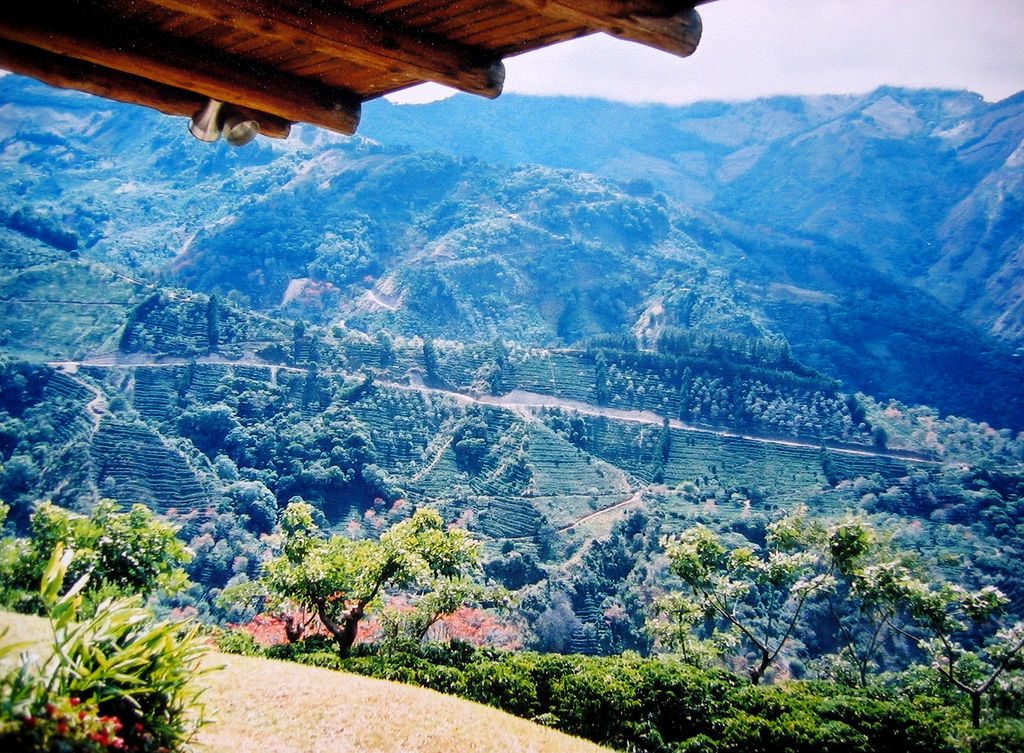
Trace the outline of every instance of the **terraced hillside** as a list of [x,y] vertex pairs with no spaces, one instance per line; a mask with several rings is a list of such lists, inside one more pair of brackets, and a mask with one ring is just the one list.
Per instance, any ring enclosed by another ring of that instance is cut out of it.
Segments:
[[[80,510],[107,496],[126,504],[141,501],[173,519],[196,556],[189,569],[200,585],[187,602],[216,617],[215,596],[226,584],[258,574],[279,509],[298,496],[313,504],[325,526],[357,538],[374,536],[418,505],[431,504],[484,542],[486,578],[520,594],[522,616],[541,646],[591,653],[651,648],[640,607],[664,588],[658,540],[698,521],[754,536],[777,511],[807,503],[815,513],[836,514],[853,509],[915,517],[913,498],[921,476],[936,472],[935,458],[1017,457],[1022,447],[1011,435],[841,393],[837,383],[795,362],[780,341],[738,337],[704,337],[666,327],[641,350],[635,337],[594,337],[582,348],[545,349],[503,340],[471,343],[365,334],[342,326],[285,325],[212,297],[165,290],[138,295],[138,285],[124,281],[133,292],[117,340],[84,359],[65,358],[51,366],[3,361],[4,430],[1,490],[23,526],[35,500],[47,498]],[[554,619],[565,625],[557,640],[549,631]],[[66,355],[55,330],[52,352]]]
[[91,452],[100,494],[125,503],[140,502],[164,514],[173,509],[193,510],[202,509],[209,505],[212,497],[212,488],[203,483],[203,476],[188,461],[183,454],[144,423],[118,417],[109,417],[104,420],[92,439]]
[[[871,427],[856,400],[841,394],[837,383],[791,360],[787,351],[755,339],[681,344],[668,340],[656,351],[637,351],[634,343],[615,341],[611,347],[603,347],[600,338],[585,350],[510,347],[500,341],[485,345],[411,340],[372,340],[349,335],[322,348],[347,366],[368,369],[383,379],[407,381],[411,379],[457,391],[498,396],[518,391],[551,396],[580,404],[651,413],[706,428],[741,428],[767,436],[800,438],[811,442],[829,441],[871,445]],[[428,367],[423,351],[430,349],[434,366]],[[765,354],[758,350],[768,347],[777,352]]]
[[285,335],[285,328],[279,323],[246,311],[224,301],[218,297],[160,291],[150,293],[131,309],[120,335],[119,350],[124,353],[146,352],[182,357],[189,357],[217,353],[236,358],[279,340]]
[[[146,502],[157,509],[193,510],[220,505],[227,487],[238,478],[265,485],[282,505],[295,492],[320,503],[334,525],[364,525],[360,518],[375,497],[440,502],[454,517],[467,516],[469,527],[495,539],[530,539],[545,529],[559,529],[621,501],[652,482],[674,485],[716,479],[727,485],[768,486],[783,500],[825,483],[821,451],[794,431],[787,438],[742,436],[679,421],[677,402],[650,405],[635,396],[672,392],[678,400],[680,370],[623,369],[609,380],[613,386],[636,379],[640,387],[606,407],[586,401],[594,378],[592,353],[520,351],[507,356],[505,384],[531,386],[539,391],[516,390],[504,396],[454,391],[458,377],[478,372],[483,350],[466,348],[468,366],[458,360],[458,351],[440,348],[446,367],[445,388],[422,385],[411,348],[397,348],[388,367],[355,373],[312,365],[301,368],[251,362],[162,361],[131,365],[81,364],[71,375],[53,371],[39,405],[73,397],[78,411],[73,420],[61,422],[57,445],[87,444],[72,455],[89,457],[90,493]],[[833,472],[844,478],[871,474],[900,475],[906,464],[897,458],[874,455],[864,445],[860,452],[833,450]],[[845,401],[836,394],[790,390],[790,401],[826,406],[851,425]],[[564,378],[545,384],[528,376],[542,363]],[[398,378],[397,368],[413,363],[401,382],[373,378],[373,374]],[[93,415],[99,399],[110,412]],[[718,426],[735,417],[721,415]]]
[[[1022,448],[1008,433],[993,433],[985,449],[956,441],[987,436],[983,429],[840,394],[834,383],[751,341],[709,344],[668,342],[657,350],[629,350],[604,340],[587,349],[549,351],[503,342],[466,344],[295,328],[291,338],[260,347],[271,359],[244,352],[234,361],[217,352],[187,357],[141,351],[51,367],[7,363],[3,403],[18,436],[4,447],[5,466],[23,470],[16,487],[3,476],[17,519],[26,519],[32,500],[49,497],[71,507],[86,508],[100,496],[150,505],[175,521],[196,555],[190,572],[205,587],[191,599],[204,611],[224,584],[257,574],[278,509],[297,496],[314,504],[325,525],[354,537],[372,536],[408,514],[413,505],[431,504],[485,542],[487,577],[521,594],[523,615],[544,646],[552,608],[569,627],[560,650],[599,652],[651,648],[636,599],[649,600],[664,586],[658,563],[660,537],[698,521],[753,535],[779,510],[807,503],[815,513],[839,514],[852,509],[904,516],[938,529],[941,522],[920,519],[912,501],[922,481],[941,468],[932,458],[1016,457]],[[167,317],[177,311],[188,320],[193,301],[159,300]],[[40,462],[32,457],[28,443],[43,427],[49,433]],[[891,436],[890,449],[877,439],[881,425]]]

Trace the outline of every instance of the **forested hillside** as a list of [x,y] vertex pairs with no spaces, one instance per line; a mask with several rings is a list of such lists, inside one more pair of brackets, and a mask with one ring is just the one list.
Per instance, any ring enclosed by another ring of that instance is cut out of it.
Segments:
[[993,104],[967,92],[921,91],[884,88],[865,96],[777,97],[745,103],[701,103],[685,107],[633,106],[586,100],[508,97],[490,106],[465,96],[430,105],[398,107],[381,102],[368,112],[366,134],[384,143],[434,149],[508,165],[535,163],[590,172],[624,182],[643,180],[687,204],[736,219],[762,233],[783,229],[822,245],[833,243],[858,250],[899,283],[919,286],[984,328],[1015,343],[1021,341],[1020,296],[1011,283],[1020,270],[1020,151],[1024,130],[1024,98],[1021,94]]
[[[10,245],[33,245],[37,259],[79,257],[149,280],[186,286],[289,317],[399,335],[488,341],[506,331],[528,346],[572,345],[598,334],[634,335],[647,348],[668,328],[786,341],[797,359],[855,389],[1019,429],[1024,423],[1019,386],[1024,374],[1016,348],[1015,219],[1019,214],[1014,168],[1022,121],[1017,99],[991,106],[963,93],[882,91],[863,98],[792,99],[668,108],[510,98],[485,111],[460,98],[424,107],[377,106],[366,113],[365,138],[345,140],[302,128],[289,143],[263,142],[244,150],[208,147],[182,139],[178,122],[142,111],[53,90],[10,76],[1,80],[5,224]],[[5,265],[5,301],[39,300],[40,271]],[[559,125],[567,118],[577,123],[573,145],[519,122]],[[24,316],[26,303],[8,303],[9,320]],[[614,142],[591,132],[598,122]]]
[[[1020,615],[1024,395],[1013,256],[1019,225],[1020,101],[990,105],[964,93],[880,91],[863,98],[818,98],[660,108],[509,98],[482,120],[465,99],[420,108],[368,107],[364,138],[342,139],[299,128],[293,140],[235,150],[193,142],[177,120],[53,90],[10,76],[0,79],[0,312],[0,497],[11,506],[11,526],[24,532],[40,499],[85,512],[101,498],[142,503],[171,519],[195,555],[188,568],[196,584],[172,604],[221,621],[246,615],[217,598],[227,586],[252,583],[279,542],[279,514],[291,501],[307,501],[322,529],[368,542],[427,503],[484,543],[481,580],[509,595],[500,622],[506,644],[591,654],[655,650],[654,601],[676,581],[662,539],[702,523],[729,541],[762,546],[779,515],[806,505],[817,520],[861,511],[919,559],[922,572],[965,576],[971,589],[996,586],[1009,595],[1008,615]],[[786,673],[807,674],[809,657],[833,652],[826,613],[817,613],[786,660]],[[516,124],[560,121],[578,124],[571,144]]]
[[[917,522],[904,528],[907,544],[954,550],[958,530],[971,528],[984,577],[1015,593],[1019,566],[992,553],[1013,545],[1023,443],[1009,432],[840,391],[839,384],[796,362],[786,347],[765,340],[665,331],[652,349],[639,350],[632,338],[599,336],[580,349],[544,349],[498,339],[483,343],[365,334],[356,329],[285,323],[245,312],[234,303],[205,295],[143,290],[124,311],[119,338],[103,349],[40,363],[8,360],[1,376],[4,460],[0,494],[12,507],[12,519],[25,525],[38,498],[85,511],[100,497],[145,504],[174,520],[196,556],[189,571],[199,584],[184,601],[207,612],[224,586],[258,576],[280,508],[298,497],[313,504],[324,526],[357,538],[372,537],[419,505],[429,503],[485,541],[487,576],[523,597],[522,624],[540,647],[591,652],[650,649],[646,610],[627,605],[650,599],[664,586],[655,563],[659,538],[700,520],[752,536],[780,512],[807,503],[821,516],[856,508]],[[89,337],[89,327],[69,328],[62,354]],[[985,472],[945,463],[999,464],[999,482]],[[624,609],[618,621],[606,621],[609,610]]]

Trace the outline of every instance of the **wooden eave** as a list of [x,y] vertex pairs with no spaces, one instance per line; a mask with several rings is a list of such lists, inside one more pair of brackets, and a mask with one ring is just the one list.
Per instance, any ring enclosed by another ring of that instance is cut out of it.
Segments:
[[487,97],[499,96],[505,77],[503,58],[600,31],[682,56],[693,54],[701,35],[701,20],[694,7],[705,0],[34,0],[0,2],[0,67],[58,86],[151,107],[168,114],[192,116],[212,98],[256,119],[264,136],[285,137],[292,122],[305,122],[350,135],[356,130],[361,102],[428,81]]

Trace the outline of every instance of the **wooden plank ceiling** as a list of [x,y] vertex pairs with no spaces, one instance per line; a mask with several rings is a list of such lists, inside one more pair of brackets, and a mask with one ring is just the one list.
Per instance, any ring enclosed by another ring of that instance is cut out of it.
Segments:
[[502,58],[599,31],[685,57],[697,49],[702,23],[694,7],[707,0],[1,0],[0,5],[0,67],[56,85],[81,90],[118,100],[148,106],[169,114],[192,116],[213,99],[257,121],[264,136],[286,137],[291,123],[306,122],[346,134],[356,131],[363,101],[428,81],[491,98],[500,94],[505,76]]

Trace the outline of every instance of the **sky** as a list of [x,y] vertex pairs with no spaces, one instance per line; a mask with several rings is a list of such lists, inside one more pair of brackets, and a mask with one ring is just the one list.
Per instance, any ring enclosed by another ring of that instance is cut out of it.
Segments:
[[[863,93],[883,85],[969,89],[994,102],[1024,89],[1024,0],[717,0],[698,9],[704,21],[703,39],[695,55],[686,59],[599,34],[508,59],[505,92],[596,97],[629,102],[689,103],[700,100],[742,100],[781,94]],[[430,83],[388,98],[401,102],[431,101],[447,95],[451,91]]]

